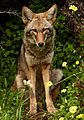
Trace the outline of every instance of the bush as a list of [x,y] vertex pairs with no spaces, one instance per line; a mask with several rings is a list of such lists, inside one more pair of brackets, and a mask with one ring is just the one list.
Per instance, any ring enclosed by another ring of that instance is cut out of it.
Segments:
[[16,58],[17,58],[19,54],[22,41],[23,31],[23,26],[21,26],[22,22],[22,21],[17,18],[16,19],[13,17],[9,19],[11,20],[7,22],[6,23],[2,29],[3,34],[1,35],[3,36],[0,36],[1,41],[0,46],[1,49],[0,50],[1,66],[0,73],[1,73],[0,80],[1,81],[0,84],[1,87],[5,87],[8,88],[11,84],[14,79],[15,74],[16,70]]

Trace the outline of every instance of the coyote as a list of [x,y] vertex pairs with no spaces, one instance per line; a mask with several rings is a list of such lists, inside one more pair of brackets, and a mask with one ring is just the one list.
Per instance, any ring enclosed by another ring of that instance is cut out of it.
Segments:
[[[31,84],[32,86],[30,90],[30,114],[35,114],[37,111],[37,102],[36,93],[37,95],[37,92],[40,97],[42,93],[41,89],[42,83],[43,80],[44,87],[45,89],[46,107],[48,111],[48,112],[53,113],[51,112],[56,112],[56,108],[54,106],[52,98],[50,94],[49,86],[47,84],[50,80],[52,77],[53,74],[55,76],[54,80],[58,80],[59,81],[62,77],[62,73],[59,69],[55,70],[51,70],[51,72],[50,73],[50,68],[52,61],[52,60],[54,53],[54,44],[55,30],[53,27],[53,23],[54,23],[56,19],[56,15],[57,7],[56,5],[53,5],[49,10],[43,13],[34,13],[28,8],[24,6],[22,9],[22,18],[23,22],[25,25],[24,32],[23,43],[21,47],[21,52],[20,57],[18,63],[18,68],[15,81],[16,81],[17,89],[23,88],[23,80],[26,79],[31,81]],[[36,88],[36,84],[37,80],[39,84],[37,86],[37,90]]]

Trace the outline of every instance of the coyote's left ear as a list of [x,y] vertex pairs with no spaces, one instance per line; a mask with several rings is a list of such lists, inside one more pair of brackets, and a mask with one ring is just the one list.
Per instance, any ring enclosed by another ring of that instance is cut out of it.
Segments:
[[33,15],[34,13],[28,8],[24,6],[22,9],[22,19],[25,24],[31,21],[32,21],[33,17]]
[[46,15],[48,21],[52,24],[55,22],[57,13],[57,5],[56,4],[54,5],[45,13],[47,13],[47,17]]

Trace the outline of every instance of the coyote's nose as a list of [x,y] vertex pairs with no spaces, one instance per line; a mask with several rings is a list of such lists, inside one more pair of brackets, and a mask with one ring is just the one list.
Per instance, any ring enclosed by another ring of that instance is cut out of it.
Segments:
[[40,47],[43,47],[44,43],[42,42],[38,43],[39,48]]

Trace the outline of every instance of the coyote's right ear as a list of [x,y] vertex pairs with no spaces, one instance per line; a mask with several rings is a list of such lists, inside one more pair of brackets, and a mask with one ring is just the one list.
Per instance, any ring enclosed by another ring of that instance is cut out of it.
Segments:
[[57,13],[57,5],[56,4],[54,5],[46,12],[47,14],[47,20],[52,24],[55,22]]
[[28,8],[24,6],[22,9],[22,19],[24,23],[25,24],[32,20],[33,16],[33,12]]

